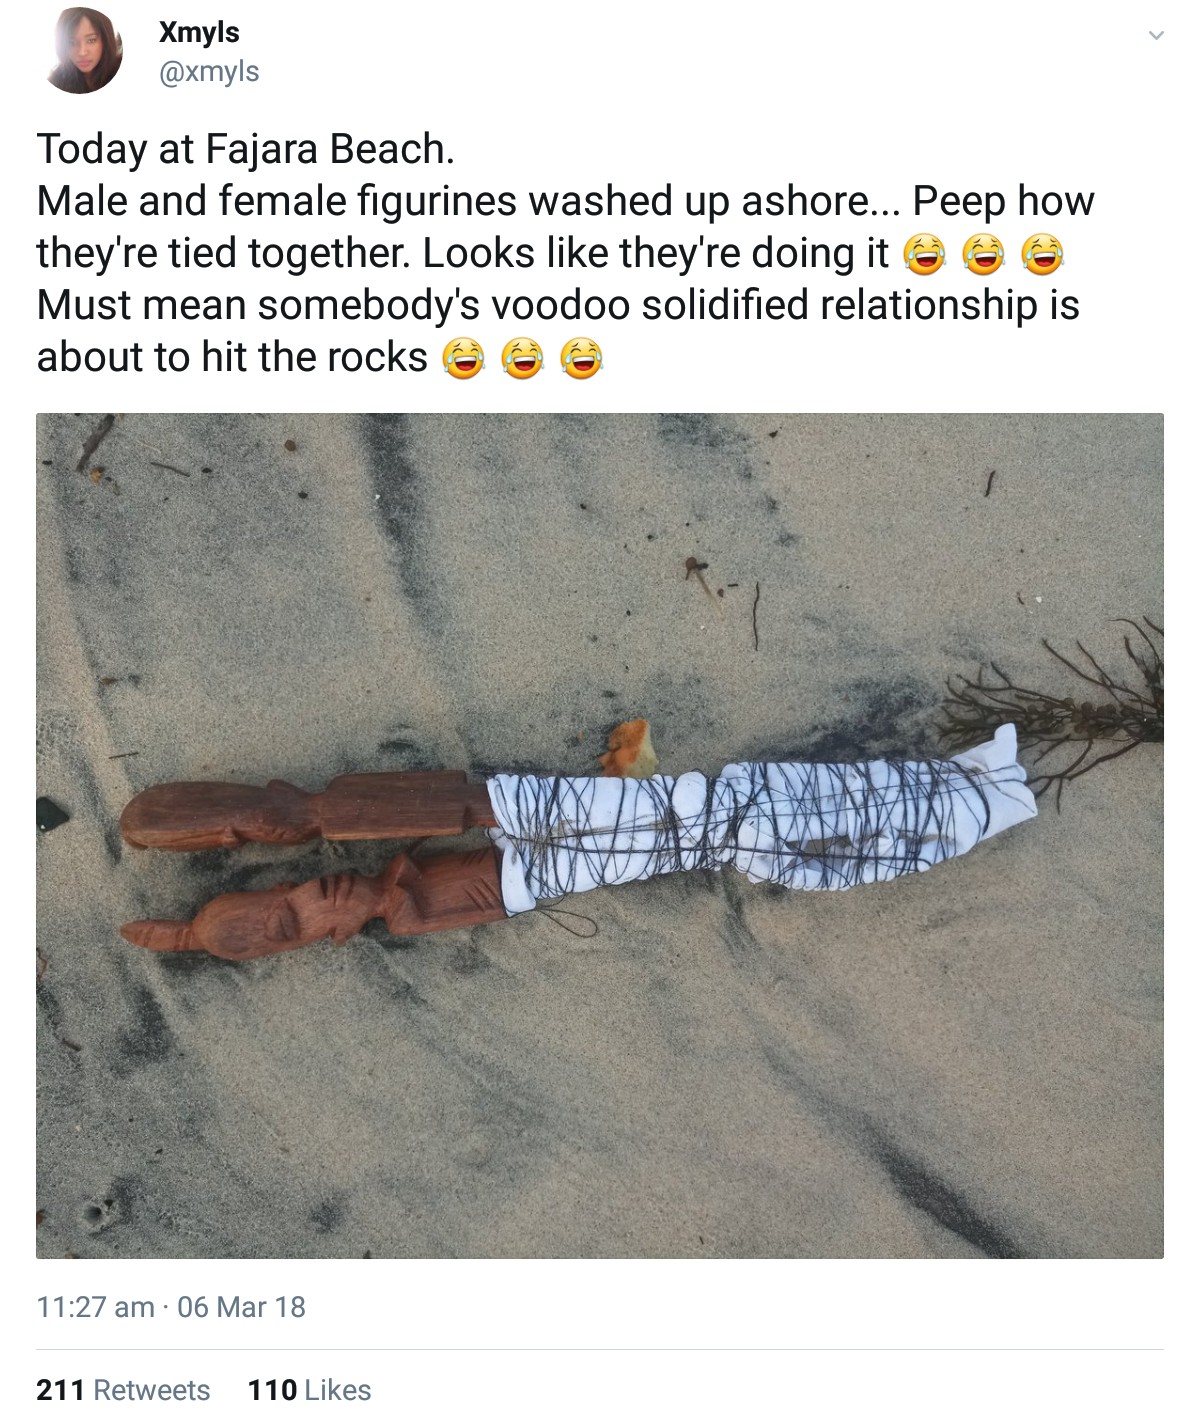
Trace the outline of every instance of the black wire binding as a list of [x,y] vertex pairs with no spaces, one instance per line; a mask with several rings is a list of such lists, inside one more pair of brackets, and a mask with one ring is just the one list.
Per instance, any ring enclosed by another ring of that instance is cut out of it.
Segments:
[[[529,893],[540,901],[605,884],[730,864],[755,877],[798,889],[832,890],[924,871],[937,862],[969,850],[987,831],[992,814],[984,784],[1002,790],[1007,782],[1025,790],[1012,764],[989,772],[953,761],[881,761],[859,764],[761,764],[734,766],[715,780],[695,774],[637,780],[518,776],[500,831],[518,849]],[[597,825],[589,819],[600,789],[611,792],[620,785],[612,824]]]

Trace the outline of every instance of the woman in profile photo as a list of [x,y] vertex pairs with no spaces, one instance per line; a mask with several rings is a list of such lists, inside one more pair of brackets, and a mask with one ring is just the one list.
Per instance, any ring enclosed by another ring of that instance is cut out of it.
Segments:
[[115,77],[122,60],[121,42],[107,16],[93,8],[73,7],[64,10],[57,21],[55,43],[59,63],[49,76],[49,81],[63,92],[88,93],[105,86]]

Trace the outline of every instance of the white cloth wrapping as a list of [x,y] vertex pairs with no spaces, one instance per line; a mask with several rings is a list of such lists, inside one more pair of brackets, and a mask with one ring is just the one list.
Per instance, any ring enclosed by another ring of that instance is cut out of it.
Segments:
[[862,764],[730,764],[713,781],[694,771],[674,779],[657,774],[649,780],[498,775],[487,783],[497,825],[489,834],[502,853],[502,896],[509,915],[534,908],[538,901],[671,872],[732,865],[755,881],[772,881],[794,889],[837,889],[921,871],[1037,814],[1036,803],[1016,758],[1016,727],[1006,723],[986,742],[947,761],[877,762]]

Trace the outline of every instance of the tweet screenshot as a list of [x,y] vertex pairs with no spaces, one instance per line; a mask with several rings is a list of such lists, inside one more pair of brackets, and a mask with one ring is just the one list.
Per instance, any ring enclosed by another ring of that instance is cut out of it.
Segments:
[[1197,443],[1191,276],[1196,15],[1183,3],[986,7],[694,3],[159,6],[104,0],[104,8],[25,5],[14,16],[7,127],[5,388],[15,448],[5,546],[17,735],[15,777],[32,757],[36,836],[12,793],[13,945],[35,949],[35,994],[5,985],[9,1065],[5,1321],[10,1405],[640,1405],[1183,1406],[1194,1378],[1186,995],[1197,978],[1164,789],[1166,595],[1182,561]]

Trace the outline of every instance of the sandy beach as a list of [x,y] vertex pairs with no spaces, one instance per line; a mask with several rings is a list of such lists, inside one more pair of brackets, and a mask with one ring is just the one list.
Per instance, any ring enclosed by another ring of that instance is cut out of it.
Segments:
[[1066,695],[1086,691],[1044,648],[1082,642],[1121,679],[1130,673],[1117,617],[1162,619],[1162,418],[1155,416],[118,416],[86,457],[99,416],[43,415],[38,441],[38,786],[70,819],[38,838],[38,1253],[45,1258],[446,1257],[1156,1257],[1162,1253],[1162,748],[1148,744],[1072,783],[1033,820],[923,874],[835,894],[795,894],[733,874],[672,876],[574,897],[566,918],[536,912],[474,929],[400,940],[375,921],[357,938],[236,966],[204,955],[155,955],[122,941],[118,926],[139,917],[189,917],[217,893],[382,866],[397,843],[324,843],[169,855],[123,846],[117,818],[138,789],[173,779],[291,782],[315,790],[340,773],[425,768],[591,774],[614,722],[648,717],[663,771],[718,770],[730,761],[939,757],[938,719],[947,678],[994,661],[1018,681]]

